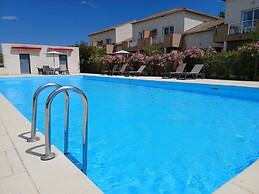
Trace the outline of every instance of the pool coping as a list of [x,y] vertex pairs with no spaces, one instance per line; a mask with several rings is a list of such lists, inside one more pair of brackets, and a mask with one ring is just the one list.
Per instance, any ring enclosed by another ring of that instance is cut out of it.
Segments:
[[[39,142],[29,143],[26,142],[30,134],[30,123],[0,92],[0,163],[4,165],[4,170],[0,170],[0,193],[30,191],[29,193],[69,193],[73,192],[78,193],[91,193],[96,194],[103,192],[99,189],[54,146],[51,148],[57,155],[56,159],[44,162],[39,159],[44,152],[44,135],[39,132],[36,134],[41,137]],[[218,194],[237,193],[259,193],[259,186],[255,180],[259,180],[259,159],[257,161],[219,188],[214,193]],[[202,79],[189,80],[163,79],[160,77],[135,77],[113,76],[106,76],[95,74],[72,74],[75,75],[86,75],[103,77],[142,80],[163,81],[184,83],[222,85],[223,86],[238,86],[255,88],[259,88],[259,82],[247,81],[217,80]],[[0,78],[15,77],[32,77],[40,75],[20,76],[15,75],[13,76],[0,76]],[[52,173],[52,170],[55,170],[62,171],[62,176],[58,173]]]
[[67,193],[98,194],[104,193],[72,163],[54,146],[52,146],[52,151],[57,155],[54,159],[47,161],[43,161],[39,158],[44,154],[45,143],[44,136],[41,132],[37,131],[37,135],[40,139],[40,141],[28,143],[27,140],[30,136],[30,122],[5,98],[0,92],[0,162],[1,166],[0,175],[0,193],[42,193],[46,194]]

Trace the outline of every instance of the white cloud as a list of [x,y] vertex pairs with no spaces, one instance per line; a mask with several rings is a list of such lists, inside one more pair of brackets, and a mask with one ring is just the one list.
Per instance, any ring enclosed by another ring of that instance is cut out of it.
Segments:
[[93,8],[96,8],[98,6],[94,3],[96,2],[90,1],[81,1],[80,4],[86,4]]
[[96,8],[96,6],[95,2],[91,1],[87,1],[88,5],[94,8]]
[[0,19],[5,20],[15,20],[19,19],[15,16],[2,16],[2,18]]

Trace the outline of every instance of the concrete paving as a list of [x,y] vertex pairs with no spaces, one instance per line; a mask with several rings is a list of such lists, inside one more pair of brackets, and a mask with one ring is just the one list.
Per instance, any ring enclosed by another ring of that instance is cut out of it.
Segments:
[[43,161],[39,158],[45,153],[44,146],[45,141],[43,136],[39,131],[36,136],[40,137],[40,141],[36,142],[28,143],[27,140],[30,136],[30,122],[11,104],[0,94],[0,193],[7,194],[11,193],[14,194],[18,193],[31,194],[41,193],[44,194],[55,194],[59,193],[66,194],[74,193],[91,194],[99,194],[104,193],[99,189],[76,167],[54,146],[52,146],[52,151],[57,154],[54,159],[47,161]]
[[[49,161],[43,161],[39,159],[44,153],[44,137],[39,131],[37,134],[41,140],[37,142],[29,143],[26,141],[30,136],[30,122],[6,99],[0,94],[0,193],[26,193],[24,194],[33,193],[31,194],[38,193],[50,194],[59,193],[89,193],[98,194],[103,192],[99,189],[54,146],[52,146],[52,151],[56,153],[56,158]],[[221,187],[213,193],[220,194],[225,194],[234,193],[238,194],[253,193],[259,193],[259,186],[258,182],[259,178],[259,159],[256,162]],[[130,77],[130,79],[137,79],[161,81],[207,84],[252,87],[259,88],[259,82],[246,81],[239,81],[199,79],[194,80],[190,79],[186,80],[167,79],[163,79],[160,77]],[[111,76],[113,77],[125,79],[123,76]],[[87,74],[85,75],[100,76],[95,74]],[[22,77],[20,76],[7,76],[10,77]]]

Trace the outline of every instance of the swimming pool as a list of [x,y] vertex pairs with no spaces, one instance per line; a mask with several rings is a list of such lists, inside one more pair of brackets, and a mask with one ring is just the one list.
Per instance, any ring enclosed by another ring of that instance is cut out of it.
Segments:
[[[244,88],[201,85],[168,83],[164,82],[136,81],[125,79],[98,78],[86,76],[30,78],[0,79],[0,92],[22,112],[31,121],[31,99],[34,91],[42,84],[51,81],[66,85],[73,85],[83,89],[89,100],[89,147],[88,170],[87,175],[106,193],[210,193],[255,161],[259,156],[259,136],[258,115],[259,110],[258,90]],[[70,135],[70,151],[81,161],[81,119],[82,115],[81,102],[76,95],[71,94]],[[63,119],[63,97],[61,94],[53,103],[52,114],[53,118],[52,141],[58,148],[63,149]],[[49,91],[44,91],[39,98],[39,110],[37,126],[44,133],[43,106]],[[251,100],[244,100],[245,96],[251,98]],[[205,93],[215,94],[209,96]],[[228,96],[235,96],[238,98],[232,98]]]

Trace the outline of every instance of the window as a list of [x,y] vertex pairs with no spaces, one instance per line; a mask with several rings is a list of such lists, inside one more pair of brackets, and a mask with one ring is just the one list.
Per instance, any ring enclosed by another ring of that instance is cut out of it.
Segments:
[[163,29],[163,33],[164,35],[169,34],[175,33],[174,32],[174,26],[167,26],[169,27],[164,27]]
[[243,11],[242,22],[243,27],[245,32],[250,31],[256,26],[256,20],[259,19],[259,10],[258,8],[256,9],[251,10]]
[[111,44],[111,38],[109,38],[105,40],[106,44]]
[[140,31],[142,32],[139,32],[139,39],[144,39],[144,31]]

